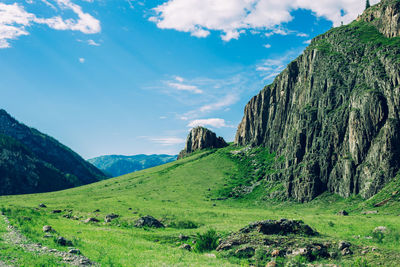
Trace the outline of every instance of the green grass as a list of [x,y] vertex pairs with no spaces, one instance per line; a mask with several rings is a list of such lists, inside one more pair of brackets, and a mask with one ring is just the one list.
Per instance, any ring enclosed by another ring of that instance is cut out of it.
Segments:
[[[393,266],[400,264],[400,245],[396,237],[400,230],[400,218],[398,214],[398,202],[393,202],[390,207],[375,208],[358,197],[343,199],[337,196],[326,194],[309,203],[301,204],[290,202],[264,201],[260,198],[262,190],[239,199],[229,199],[222,201],[212,200],[225,188],[227,183],[233,176],[238,177],[243,173],[242,164],[231,157],[230,151],[237,149],[231,146],[224,149],[205,151],[176,162],[112,179],[81,187],[53,193],[0,197],[0,206],[9,217],[12,224],[17,226],[31,239],[49,247],[66,250],[51,240],[43,238],[42,225],[51,225],[59,235],[73,241],[73,245],[81,250],[84,255],[104,266],[199,266],[246,266],[246,260],[224,257],[215,251],[207,252],[190,252],[177,248],[184,242],[179,239],[180,233],[189,236],[189,244],[196,239],[198,233],[204,233],[211,229],[215,229],[219,236],[224,236],[243,227],[252,221],[283,218],[300,219],[314,228],[328,239],[351,241],[354,245],[378,247],[379,251],[365,255],[365,259],[372,267],[379,264]],[[139,229],[133,227],[134,221],[143,215],[152,215],[170,227],[163,229]],[[374,239],[364,239],[378,226],[386,226],[392,231],[379,242]],[[117,213],[121,216],[110,224],[103,223],[105,215],[110,213]],[[353,257],[345,257],[337,260],[347,266],[351,266],[357,259]],[[86,224],[81,221],[89,217],[97,217],[102,222],[93,224]],[[370,209],[381,210],[378,214],[362,215],[361,211]],[[336,216],[337,211],[347,209],[351,215],[346,217]],[[68,213],[81,219],[75,221],[61,216]],[[58,214],[51,214],[52,209],[71,210]],[[263,158],[271,161],[270,154],[264,151]],[[37,210],[39,203],[44,203],[49,207]],[[217,258],[209,257],[209,253],[215,254]],[[278,185],[272,190],[282,190]],[[94,212],[97,208],[101,212]]]

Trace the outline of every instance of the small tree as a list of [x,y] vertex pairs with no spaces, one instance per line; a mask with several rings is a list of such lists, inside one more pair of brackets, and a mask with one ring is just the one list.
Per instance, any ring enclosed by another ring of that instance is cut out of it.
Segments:
[[366,9],[368,9],[371,5],[370,6],[370,1],[368,0],[366,0]]

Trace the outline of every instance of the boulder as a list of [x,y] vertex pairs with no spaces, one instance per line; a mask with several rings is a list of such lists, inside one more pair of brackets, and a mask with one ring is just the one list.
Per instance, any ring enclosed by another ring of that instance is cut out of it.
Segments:
[[81,253],[79,249],[77,249],[73,248],[75,249],[70,249],[68,253],[71,254],[73,254],[80,255]]
[[191,251],[192,248],[191,247],[189,244],[183,244],[178,248],[186,250]]
[[44,208],[48,207],[44,204],[42,203],[38,205],[40,206],[38,207],[43,208]]
[[51,226],[47,225],[46,225],[42,227],[43,231],[44,232],[46,233],[51,232],[55,232],[53,228]]
[[348,216],[349,214],[346,210],[342,210],[338,212],[337,215],[344,216]]
[[142,228],[143,227],[163,228],[165,227],[162,223],[153,217],[149,215],[148,215],[140,218],[136,221],[135,226],[136,227]]
[[56,209],[57,210],[52,210],[52,212],[53,214],[57,214],[62,212],[62,210]]
[[309,226],[302,221],[298,220],[292,220],[282,219],[278,221],[274,220],[269,220],[251,223],[250,225],[246,227],[241,229],[240,232],[247,233],[252,231],[256,231],[262,233],[266,235],[286,235],[293,234],[311,236],[315,236],[319,234]]
[[341,241],[340,243],[339,241],[338,248],[340,250],[344,250],[342,249],[349,248],[351,245],[351,243],[345,241]]
[[72,246],[72,241],[65,239],[67,238],[62,237],[58,237],[56,240],[56,242],[58,245],[65,246]]
[[99,222],[99,220],[93,217],[89,217],[91,218],[87,218],[84,222],[85,223],[95,223]]
[[113,214],[109,214],[105,216],[105,222],[108,223],[112,221],[114,219],[118,218],[119,216],[119,215],[112,213]]

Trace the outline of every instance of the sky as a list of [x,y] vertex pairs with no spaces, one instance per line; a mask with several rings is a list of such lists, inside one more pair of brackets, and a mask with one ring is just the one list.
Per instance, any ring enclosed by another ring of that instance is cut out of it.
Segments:
[[366,2],[361,0],[119,0],[0,0],[0,106],[21,122],[54,137],[87,159],[102,155],[119,154],[125,155],[146,154],[176,154],[184,147],[186,136],[192,127],[204,125],[229,141],[233,141],[237,127],[241,120],[246,103],[286,67],[288,63],[300,55],[314,37],[334,27],[351,22],[363,11]]

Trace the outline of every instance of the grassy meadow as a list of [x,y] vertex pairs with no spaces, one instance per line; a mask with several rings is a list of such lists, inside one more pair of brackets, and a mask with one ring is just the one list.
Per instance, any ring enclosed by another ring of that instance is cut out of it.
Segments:
[[[247,259],[227,258],[215,251],[199,252],[191,252],[178,248],[184,242],[179,239],[180,234],[187,235],[190,239],[186,243],[192,244],[198,234],[213,229],[222,237],[245,226],[251,222],[259,220],[287,218],[302,220],[320,233],[322,237],[328,240],[345,240],[352,243],[356,251],[365,246],[376,247],[376,251],[368,253],[361,258],[359,253],[329,261],[324,259],[323,263],[335,263],[341,266],[400,266],[400,203],[395,197],[382,207],[373,207],[374,204],[400,187],[398,183],[393,183],[374,199],[365,201],[356,196],[349,199],[344,199],[334,195],[325,194],[310,203],[302,204],[288,201],[264,200],[261,191],[257,190],[244,198],[217,200],[219,195],[228,187],[233,177],[240,180],[239,174],[243,175],[243,166],[229,154],[236,147],[231,146],[223,149],[198,152],[183,160],[89,185],[58,192],[39,194],[0,197],[0,208],[10,221],[32,240],[48,247],[66,251],[68,248],[57,245],[54,238],[45,238],[41,228],[45,225],[50,225],[56,230],[58,235],[66,238],[87,257],[103,266],[249,266]],[[0,260],[6,263],[21,266],[59,266],[57,259],[34,255],[14,246],[8,244],[0,238]],[[141,228],[132,227],[136,220],[143,215],[150,215],[162,221],[167,227],[163,229]],[[390,231],[382,237],[372,236],[373,228],[384,225]],[[112,212],[121,216],[110,223],[104,223],[104,217]],[[100,219],[99,223],[83,223],[89,217]],[[337,216],[339,210],[347,210],[350,216]],[[0,221],[0,235],[5,234],[5,224]],[[377,214],[362,214],[363,211],[378,210]],[[54,209],[62,210],[62,213],[52,214]],[[40,203],[44,203],[48,208],[38,208]]]

